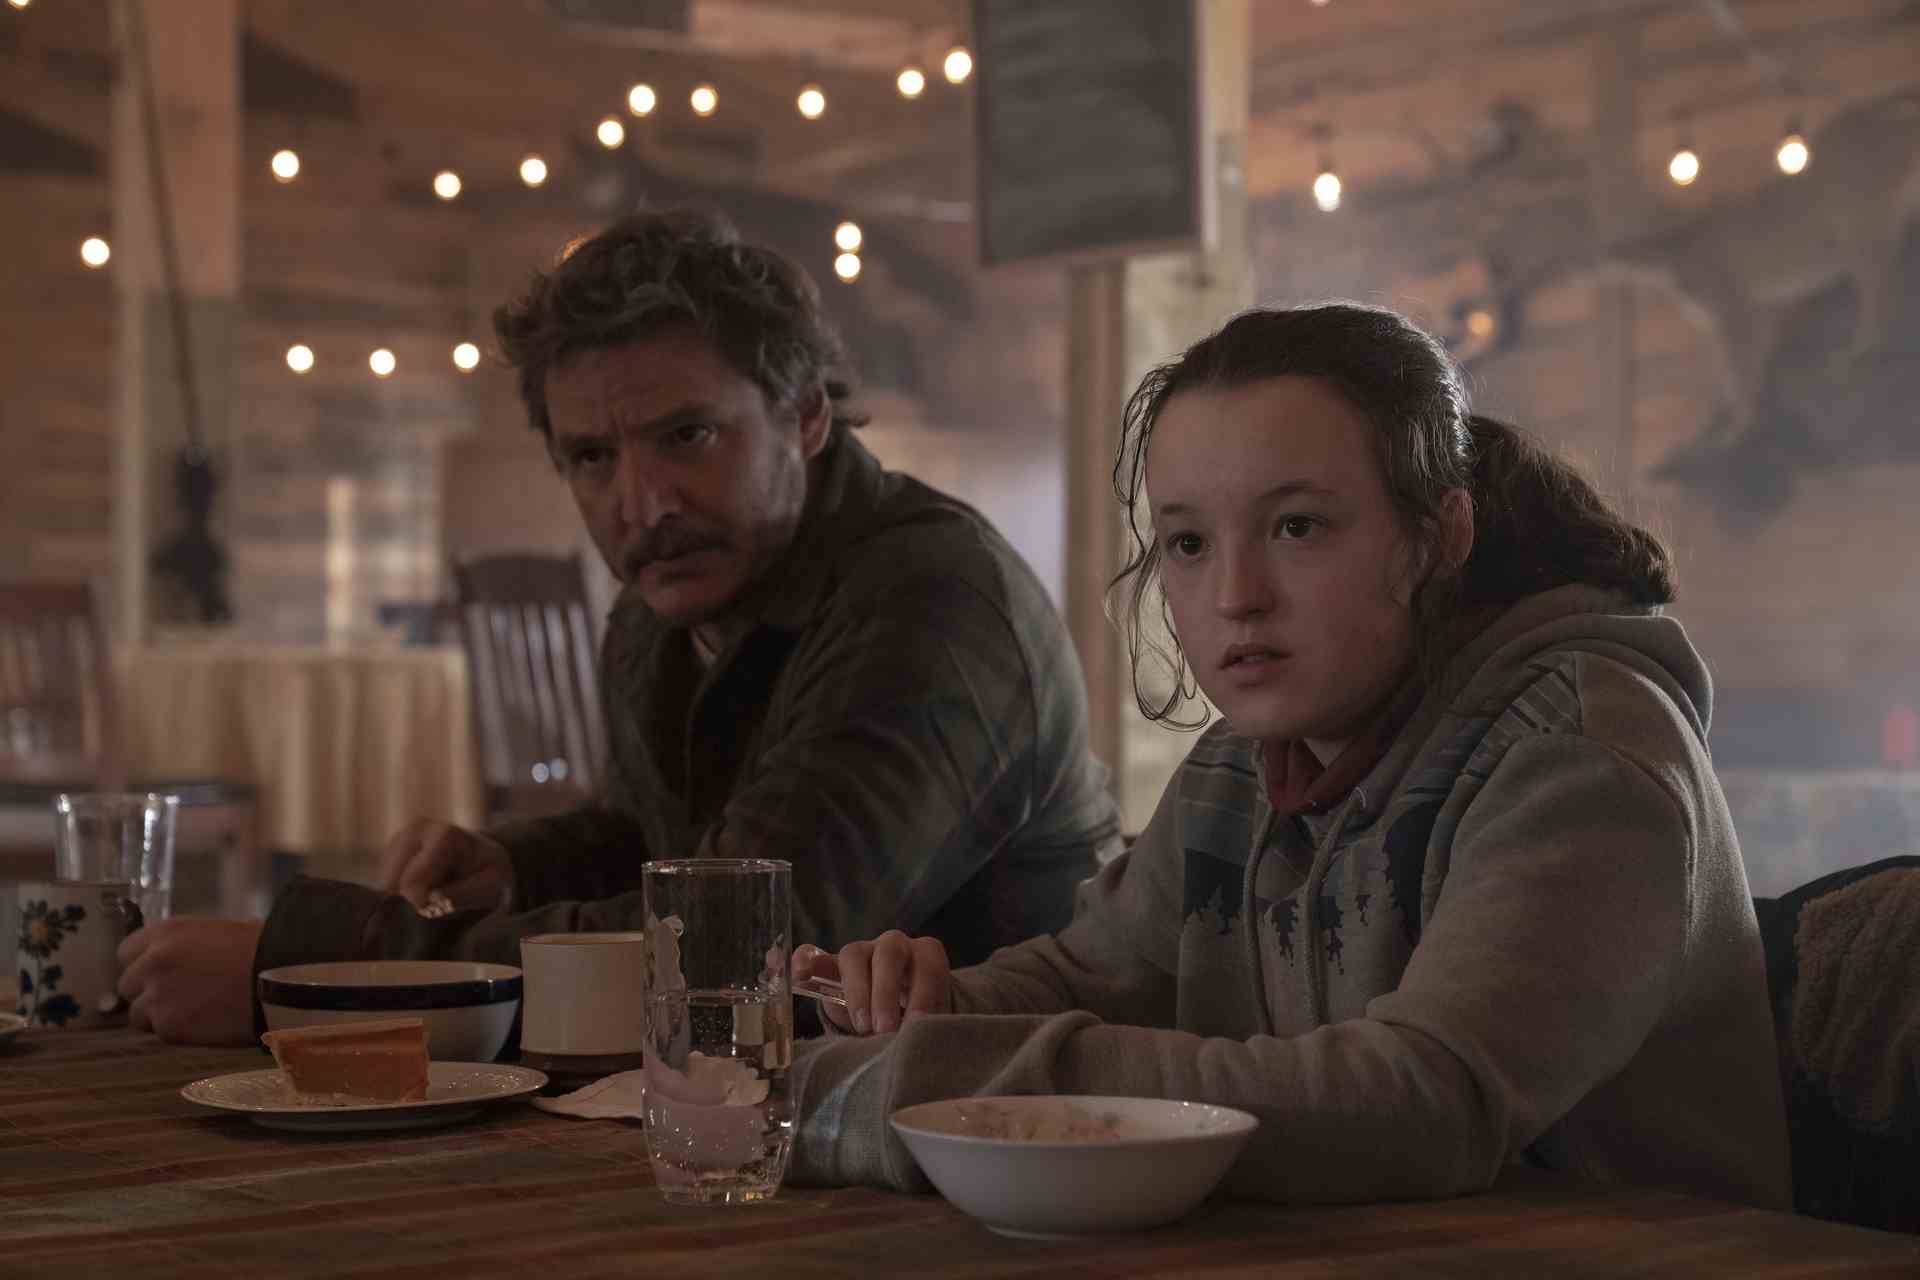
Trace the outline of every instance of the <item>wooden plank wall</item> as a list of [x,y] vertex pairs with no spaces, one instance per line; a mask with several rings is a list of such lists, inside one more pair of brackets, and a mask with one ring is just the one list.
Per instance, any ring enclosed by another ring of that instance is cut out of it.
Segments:
[[[451,364],[450,351],[460,340],[484,341],[469,301],[472,260],[493,246],[458,209],[388,200],[389,171],[358,122],[293,122],[271,117],[250,122],[244,165],[243,321],[236,359],[236,447],[229,492],[236,612],[257,634],[283,640],[370,629],[379,601],[431,598],[441,590],[440,458],[447,441],[474,428],[477,416],[474,380]],[[304,167],[296,182],[282,185],[271,177],[268,159],[281,145],[297,146]],[[385,379],[373,376],[367,358],[377,346],[393,352],[398,368]],[[312,371],[295,375],[285,354],[297,342],[315,352]]]
[[0,576],[66,578],[105,574],[110,556],[111,423],[114,295],[110,276],[84,268],[77,253],[86,235],[105,234],[110,220],[104,179],[34,174],[0,176],[0,232],[7,246],[0,254],[0,385],[8,389],[0,403],[0,537]]

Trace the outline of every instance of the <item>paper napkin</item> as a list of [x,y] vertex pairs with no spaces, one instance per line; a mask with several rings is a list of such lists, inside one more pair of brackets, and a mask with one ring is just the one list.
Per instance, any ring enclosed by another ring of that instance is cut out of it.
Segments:
[[534,1097],[534,1105],[549,1112],[586,1118],[642,1118],[644,1113],[644,1070],[636,1069],[607,1076],[571,1093],[552,1097]]

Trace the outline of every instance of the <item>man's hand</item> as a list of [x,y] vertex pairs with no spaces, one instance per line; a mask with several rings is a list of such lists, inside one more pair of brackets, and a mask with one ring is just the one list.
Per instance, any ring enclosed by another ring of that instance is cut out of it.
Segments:
[[122,970],[117,990],[131,1002],[130,1023],[135,1029],[152,1030],[169,1042],[203,1045],[243,1045],[255,1043],[252,1004],[252,964],[263,926],[260,922],[183,917],[161,921],[133,932],[117,950]]
[[417,908],[425,908],[436,893],[456,907],[495,910],[505,905],[511,896],[513,879],[511,859],[504,847],[488,836],[435,820],[417,819],[406,825],[390,840],[382,856],[377,884],[384,890],[404,896]]
[[896,1031],[904,1018],[922,1014],[952,1012],[951,969],[945,949],[938,939],[927,937],[911,938],[895,929],[872,941],[848,944],[834,957],[807,943],[796,949],[793,959],[793,978],[796,982],[815,976],[839,980],[848,1005],[845,1009],[823,1000],[820,1012],[839,1029],[861,1035]]

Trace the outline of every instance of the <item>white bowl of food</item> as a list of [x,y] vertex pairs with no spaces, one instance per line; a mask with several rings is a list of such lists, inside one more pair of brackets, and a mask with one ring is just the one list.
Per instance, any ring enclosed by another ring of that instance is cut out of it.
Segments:
[[1190,1212],[1215,1189],[1260,1122],[1247,1112],[1210,1104],[1141,1098],[1067,1095],[959,1098],[921,1104],[894,1112],[890,1122],[933,1184],[946,1198],[996,1232],[1016,1236],[1051,1238],[1138,1231],[1168,1223]]
[[491,1063],[502,1051],[522,1002],[522,970],[515,966],[463,961],[384,960],[303,964],[262,970],[256,984],[270,1031],[399,1016],[421,1017],[427,1027],[429,1055],[437,1062]]

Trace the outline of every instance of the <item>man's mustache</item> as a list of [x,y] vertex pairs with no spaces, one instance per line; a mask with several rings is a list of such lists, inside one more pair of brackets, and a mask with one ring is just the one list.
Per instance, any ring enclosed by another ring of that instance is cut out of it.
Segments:
[[668,561],[700,551],[728,549],[729,543],[720,533],[689,528],[678,524],[665,524],[644,533],[623,555],[622,566],[629,581],[654,562]]

